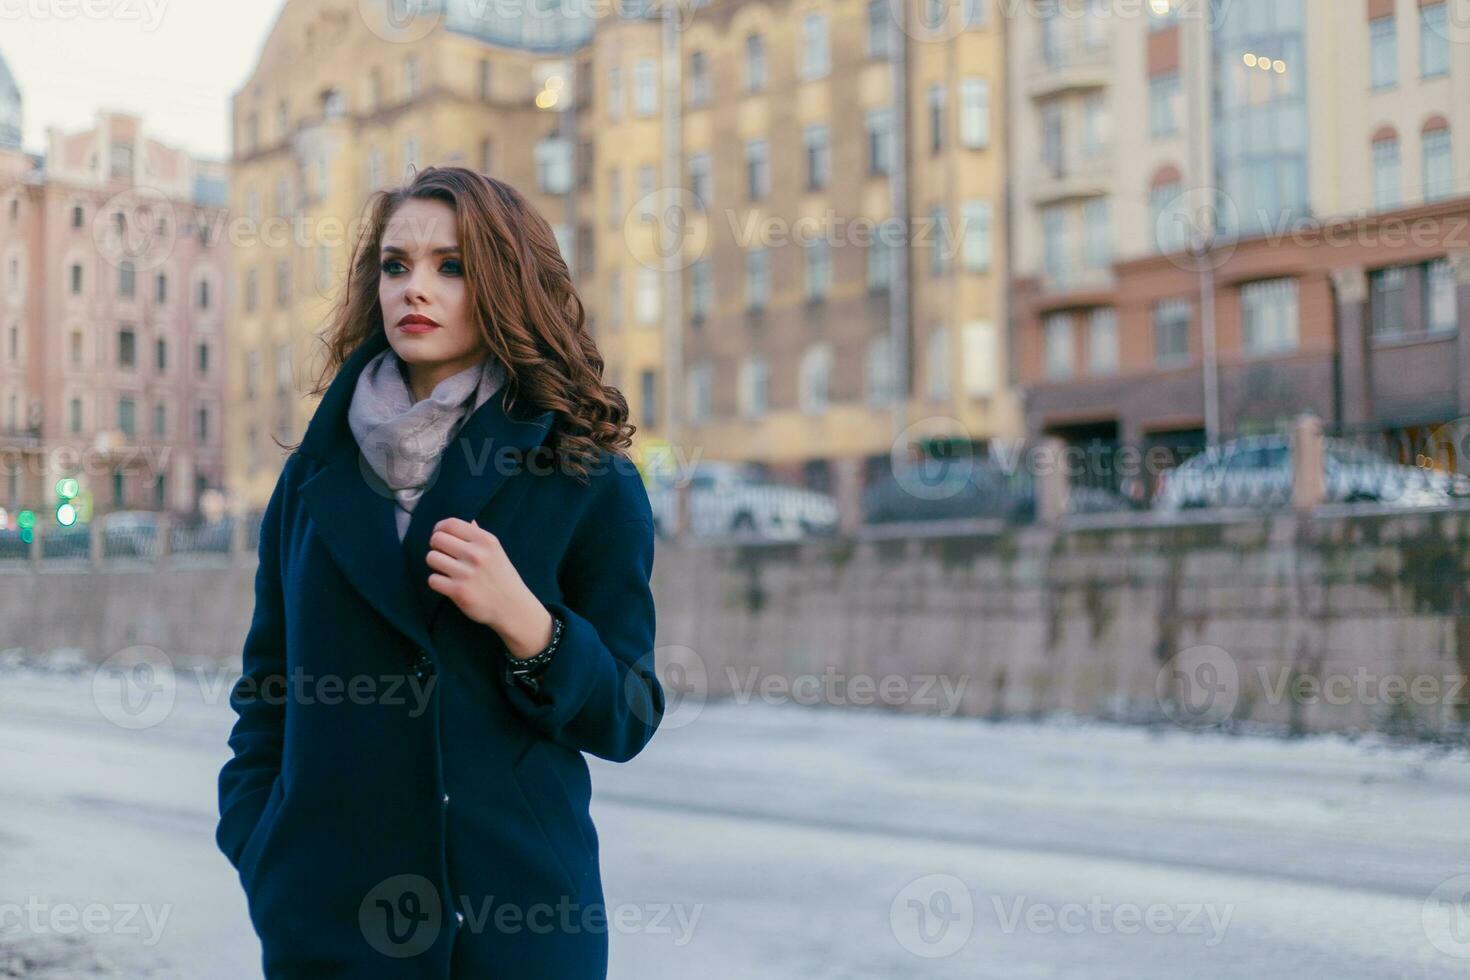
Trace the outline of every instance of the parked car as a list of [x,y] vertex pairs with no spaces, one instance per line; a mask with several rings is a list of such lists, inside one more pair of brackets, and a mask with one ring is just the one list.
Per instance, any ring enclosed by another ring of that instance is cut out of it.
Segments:
[[116,511],[100,517],[102,531],[104,555],[108,557],[153,557],[157,552],[159,521],[157,513],[145,511]]
[[[695,464],[688,479],[689,530],[696,537],[732,535],[785,540],[834,532],[839,524],[836,501],[826,494],[772,482],[763,478],[755,468],[743,464],[721,461],[706,461]],[[658,534],[669,534],[674,526],[677,488],[674,476],[661,472],[648,476],[647,488]]]
[[[1289,506],[1292,494],[1291,444],[1285,435],[1263,435],[1233,440],[1207,450],[1161,476],[1154,507],[1164,510],[1210,507],[1252,508]],[[1413,506],[1437,506],[1460,497],[1470,497],[1470,478],[1402,464],[1344,440],[1327,438],[1324,449],[1324,475],[1327,500],[1341,503],[1382,502]]]
[[[994,518],[1013,523],[1030,523],[1036,518],[1036,482],[1030,473],[1022,469],[1008,470],[991,460],[975,459],[968,464],[936,461],[908,466],[871,482],[863,492],[864,521],[869,524],[917,521]],[[1102,487],[1074,486],[1069,491],[1069,513],[1107,513],[1134,509],[1135,505],[1121,495]]]

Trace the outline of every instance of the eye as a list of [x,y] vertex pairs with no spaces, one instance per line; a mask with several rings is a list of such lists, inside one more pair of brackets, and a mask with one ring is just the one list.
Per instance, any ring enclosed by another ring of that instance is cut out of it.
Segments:
[[399,274],[398,268],[404,266],[400,260],[394,259],[387,259],[382,262],[380,267],[383,272],[391,276]]
[[447,275],[454,276],[458,276],[463,274],[463,266],[459,259],[448,259],[441,266],[441,271]]

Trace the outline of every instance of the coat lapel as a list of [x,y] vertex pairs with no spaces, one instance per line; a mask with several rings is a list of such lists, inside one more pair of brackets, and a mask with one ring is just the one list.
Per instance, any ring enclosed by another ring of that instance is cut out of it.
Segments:
[[556,414],[549,410],[523,418],[508,413],[503,402],[510,386],[504,385],[469,418],[446,448],[433,482],[416,504],[399,559],[419,598],[425,621],[432,624],[445,598],[426,584],[431,571],[426,562],[430,538],[437,523],[452,516],[466,521],[478,518],[510,477],[524,469],[526,455],[544,443]]
[[299,452],[323,462],[323,468],[305,481],[299,489],[309,514],[345,577],[377,611],[420,648],[431,649],[431,624],[444,598],[428,587],[427,543],[437,522],[452,516],[468,521],[479,516],[511,475],[523,468],[524,455],[544,443],[556,414],[550,410],[523,417],[510,415],[503,402],[510,386],[506,384],[473,413],[446,448],[432,482],[416,506],[403,543],[397,537],[392,496],[364,461],[346,418],[360,372],[373,357],[388,346],[385,334],[371,336],[345,361],[321,401],[304,436]]

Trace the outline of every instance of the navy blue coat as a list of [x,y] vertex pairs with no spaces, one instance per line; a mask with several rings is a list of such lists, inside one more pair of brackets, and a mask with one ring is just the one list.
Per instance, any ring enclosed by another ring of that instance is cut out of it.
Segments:
[[[584,753],[626,762],[649,741],[664,711],[664,694],[654,674],[655,611],[650,585],[655,538],[649,501],[638,471],[626,458],[604,453],[585,483],[553,458],[546,437],[555,414],[506,410],[499,393],[474,413],[451,443],[400,544],[390,497],[361,459],[345,416],[358,373],[387,342],[381,335],[352,354],[322,399],[300,446],[285,465],[262,520],[254,615],[243,646],[242,675],[229,697],[238,718],[228,741],[234,754],[219,774],[218,846],[238,871],[269,978],[605,978],[609,918],[603,906],[597,833],[589,814],[590,780]],[[496,535],[529,589],[567,624],[559,649],[534,688],[507,678],[504,643],[427,586],[426,545],[436,522],[450,516],[473,520]]]

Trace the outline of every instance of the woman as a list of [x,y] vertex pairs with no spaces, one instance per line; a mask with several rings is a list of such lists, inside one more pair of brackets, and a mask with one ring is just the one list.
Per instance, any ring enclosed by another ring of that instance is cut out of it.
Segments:
[[549,224],[509,185],[462,168],[429,168],[406,187],[376,196],[328,333],[324,394],[299,447],[289,456],[262,520],[254,615],[243,648],[243,673],[229,700],[238,715],[219,782],[218,846],[238,870],[269,977],[594,978],[606,975],[607,932],[585,754],[626,762],[650,740],[665,707],[654,669],[653,514],[639,473],[623,453],[632,431],[622,394],[601,382],[602,364]]

